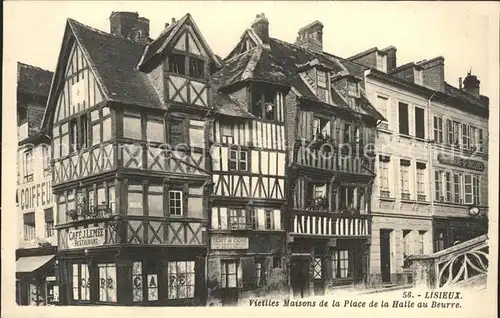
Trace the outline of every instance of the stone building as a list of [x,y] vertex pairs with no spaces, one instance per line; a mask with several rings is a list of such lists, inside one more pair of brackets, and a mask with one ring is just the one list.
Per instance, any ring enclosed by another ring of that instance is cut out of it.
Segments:
[[17,112],[18,122],[17,137],[18,141],[17,182],[17,195],[16,199],[17,207],[18,248],[16,252],[16,302],[21,305],[47,305],[57,301],[57,285],[55,289],[55,256],[57,249],[57,241],[54,229],[53,199],[51,182],[50,149],[50,138],[39,129],[48,96],[53,73],[34,66],[18,63],[17,76]]
[[[486,145],[488,106],[488,98],[478,95],[479,84],[471,75],[467,77],[468,88],[458,89],[444,81],[444,57],[438,57],[428,60],[397,66],[397,49],[392,46],[385,49],[372,48],[348,59],[367,67],[365,74],[367,96],[387,119],[378,125],[376,146],[378,154],[376,168],[377,177],[374,187],[372,210],[373,217],[370,274],[370,285],[411,283],[412,279],[406,260],[408,256],[418,254],[429,254],[452,245],[455,240],[467,240],[485,232],[483,217],[468,215],[471,205],[477,206],[484,214],[487,203]],[[477,227],[482,221],[484,226],[465,235],[464,229],[473,224]],[[450,146],[451,140],[458,142],[457,146]],[[459,236],[457,226],[462,229]],[[476,171],[470,176],[470,169]],[[470,158],[457,157],[466,155]]]

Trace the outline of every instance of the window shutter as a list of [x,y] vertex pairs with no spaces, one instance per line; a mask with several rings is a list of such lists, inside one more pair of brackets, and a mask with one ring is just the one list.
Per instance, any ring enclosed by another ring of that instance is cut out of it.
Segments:
[[242,257],[240,260],[241,269],[242,275],[243,286],[253,286],[255,283],[255,277],[256,273],[255,268],[255,262],[254,257]]
[[29,213],[27,213],[23,215],[24,224],[35,224],[35,213],[33,212]]
[[169,140],[171,144],[175,144],[184,143],[185,137],[185,123],[184,119],[178,118],[171,118],[170,121],[170,129]]

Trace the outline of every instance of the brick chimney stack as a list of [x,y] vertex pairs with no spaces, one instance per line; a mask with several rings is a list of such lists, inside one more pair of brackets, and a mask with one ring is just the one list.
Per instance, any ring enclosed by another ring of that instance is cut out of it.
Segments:
[[298,30],[298,37],[296,41],[296,45],[314,52],[321,53],[323,52],[323,24],[319,21],[315,21],[310,24]]
[[387,54],[387,73],[388,73],[397,67],[397,48],[393,46],[390,46],[380,51],[388,53]]
[[471,74],[470,70],[465,78],[464,77],[463,84],[463,90],[477,97],[480,97],[480,82],[477,78],[477,76]]
[[110,32],[114,35],[122,37],[145,45],[149,43],[150,22],[148,18],[140,17],[137,12],[112,12],[110,16]]
[[259,37],[264,44],[269,44],[269,22],[264,13],[260,13],[262,14],[257,14],[256,18],[252,24],[251,27]]

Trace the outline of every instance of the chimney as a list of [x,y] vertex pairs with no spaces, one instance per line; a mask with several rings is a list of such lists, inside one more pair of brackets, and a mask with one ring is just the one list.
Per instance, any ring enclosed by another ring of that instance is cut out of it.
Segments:
[[396,55],[397,51],[396,47],[392,46],[390,46],[382,50],[382,51],[387,53],[387,73],[391,72],[391,71],[397,67],[397,57]]
[[305,49],[318,53],[323,53],[323,24],[319,21],[316,20],[310,24],[298,30],[298,36],[295,44]]
[[445,91],[444,65],[444,58],[440,56],[435,58],[417,63],[418,65],[422,67],[423,71],[423,85],[429,88],[443,92]]
[[149,19],[143,17],[139,17],[139,14],[136,12],[112,12],[110,16],[110,32],[114,35],[119,36],[143,44],[147,44],[149,41],[150,23]]
[[464,77],[463,84],[463,90],[477,97],[480,97],[480,82],[477,78],[477,76],[471,74],[470,70],[465,78]]
[[463,89],[462,82],[462,77],[459,77],[459,89],[462,90]]
[[251,27],[254,31],[259,37],[264,44],[269,44],[269,22],[264,13],[260,13],[262,14],[257,14],[256,18],[252,24]]

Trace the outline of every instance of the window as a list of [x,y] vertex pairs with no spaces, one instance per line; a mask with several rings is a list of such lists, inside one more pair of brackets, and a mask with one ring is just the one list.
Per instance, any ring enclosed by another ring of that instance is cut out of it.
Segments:
[[313,186],[314,190],[314,198],[319,198],[325,196],[326,196],[326,184],[316,184]]
[[426,164],[424,163],[417,162],[416,166],[417,170],[417,200],[421,201],[425,201],[426,190],[425,181],[426,180],[425,175]]
[[376,69],[380,71],[385,72],[387,71],[386,62],[387,61],[386,56],[379,53],[377,53],[376,58]]
[[173,262],[168,262],[168,299],[179,299],[192,298],[194,297],[195,281],[195,269],[194,271],[195,261],[175,261]]
[[279,257],[273,257],[273,268],[282,268],[282,259]]
[[410,257],[410,236],[411,230],[403,230],[402,242],[403,248],[403,262],[409,255]]
[[415,84],[419,85],[423,85],[423,74],[422,70],[419,70],[415,69],[414,72],[414,76]]
[[69,145],[69,150],[70,152],[74,152],[78,151],[78,136],[77,121],[78,120],[74,119],[69,122],[69,136],[70,140]]
[[29,213],[25,213],[23,216],[24,232],[24,239],[25,241],[34,240],[36,237],[35,219],[35,215],[34,211]]
[[445,189],[446,194],[445,199],[446,197],[446,202],[451,202],[452,200],[452,186],[451,173],[449,172],[445,172],[445,177],[446,187],[446,191]]
[[247,228],[246,215],[246,210],[244,209],[229,209],[229,228],[232,230],[243,230]]
[[241,150],[232,150],[231,148],[230,152],[229,163],[229,170],[238,171],[247,171],[248,167],[248,164],[247,151]]
[[322,279],[323,275],[322,270],[322,259],[317,257],[317,258],[314,259],[313,268],[313,273],[314,279]]
[[470,148],[473,150],[475,150],[479,148],[478,145],[478,139],[477,137],[478,133],[478,129],[475,127],[471,126],[469,127],[470,143]]
[[171,118],[169,122],[169,133],[168,135],[170,144],[175,145],[184,143],[185,138],[184,137],[184,119],[180,118]]
[[318,87],[323,88],[327,88],[327,79],[326,72],[318,70],[317,71],[317,79]]
[[425,239],[424,241],[425,237],[426,231],[418,231],[419,238],[418,245],[418,255],[423,255],[425,251],[424,245]]
[[42,148],[42,157],[43,163],[42,161],[44,174],[45,175],[49,172],[51,167],[50,162],[51,158],[50,157],[50,150],[48,146],[47,145],[43,145]]
[[323,138],[327,138],[331,136],[331,129],[330,120],[322,118],[314,118],[313,121],[313,132],[316,139],[320,134]]
[[390,197],[389,180],[389,162],[390,158],[387,156],[379,156],[379,180],[380,196],[383,197]]
[[148,119],[147,121],[146,130],[146,135],[147,141],[151,142],[155,142],[162,143],[165,141],[164,130],[164,126],[162,121],[160,120],[152,120]]
[[183,192],[178,190],[170,190],[169,193],[169,211],[170,215],[177,216],[182,216],[183,214]]
[[[388,98],[381,96],[377,96],[377,107],[379,112],[387,119],[389,118],[388,107],[389,109],[389,102]],[[387,130],[387,122],[386,120],[384,129],[385,127]]]
[[447,141],[446,141],[448,145],[452,145],[453,143],[453,128],[452,121],[449,119],[446,120],[447,134]]
[[129,184],[128,187],[128,209],[127,214],[130,215],[143,215],[143,186],[138,184]]
[[255,271],[256,279],[255,277],[256,282],[256,286],[262,286],[263,284],[263,267],[264,267],[262,263],[264,262],[260,261],[256,261],[255,264]]
[[90,300],[90,279],[88,265],[83,263],[78,264],[72,264],[73,292],[73,300]]
[[344,123],[344,131],[343,142],[346,143],[350,143],[352,141],[351,138],[351,124],[348,123]]
[[189,74],[191,77],[198,78],[204,78],[204,61],[191,57],[189,57],[189,65],[190,69],[189,70]]
[[434,129],[434,142],[439,143],[443,143],[443,119],[437,116],[434,116],[434,123],[433,121]]
[[473,176],[472,181],[473,181],[472,185],[473,191],[473,204],[476,205],[480,205],[479,186],[479,177],[477,176]]
[[148,190],[148,208],[149,216],[162,217],[164,216],[163,211],[163,186],[159,186],[149,185]]
[[348,250],[334,250],[332,256],[332,267],[333,277],[334,279],[343,278],[347,278],[351,276],[351,274],[349,270],[349,255]]
[[250,218],[251,228],[254,230],[258,228],[257,212],[256,209],[252,209],[250,212]]
[[465,204],[473,204],[473,179],[472,175],[468,174],[464,175],[464,184]]
[[116,302],[116,269],[115,264],[98,264],[99,282],[99,300],[105,302]]
[[189,143],[191,147],[205,148],[204,147],[204,122],[202,121],[194,120],[190,120],[189,123]]
[[236,261],[228,260],[221,260],[221,287],[224,288],[237,288],[237,280],[238,282],[237,275],[237,265]]
[[276,98],[277,92],[273,89],[258,87],[254,87],[252,90],[252,107],[251,111],[254,116],[265,119],[270,120],[276,120],[278,117],[276,103]]
[[409,135],[409,129],[408,104],[400,102],[398,106],[399,122],[399,132],[400,134]]
[[95,145],[97,145],[101,143],[101,126],[99,122],[98,122],[92,125],[92,146]]
[[272,230],[273,228],[273,211],[271,210],[265,210],[265,229],[268,230]]
[[181,55],[175,54],[172,55],[168,57],[169,67],[169,72],[178,74],[182,75],[186,75],[185,62],[186,57]]
[[126,138],[138,140],[142,140],[141,118],[139,114],[133,115],[131,115],[125,114],[123,118],[123,137]]
[[80,126],[78,139],[79,141],[79,149],[84,149],[88,147],[88,117],[85,113],[84,115],[80,116]]
[[423,139],[425,138],[425,118],[424,109],[417,107],[415,107],[415,137]]
[[444,197],[442,197],[441,193],[443,186],[442,174],[441,171],[435,171],[435,201],[443,201],[444,199]]
[[140,262],[133,262],[132,273],[132,288],[133,300],[134,302],[143,301],[143,288],[142,267],[142,263]]
[[462,186],[461,183],[461,175],[457,173],[456,172],[453,176],[454,194],[454,203],[461,203],[462,196],[461,193]]
[[45,218],[45,236],[48,237],[52,237],[54,234],[54,224],[53,209],[51,208],[44,210]]
[[469,127],[467,124],[463,123],[462,126],[462,147],[465,149],[469,149],[471,145],[470,142],[470,137],[469,133],[470,133]]
[[458,122],[453,122],[453,134],[452,145],[459,146],[460,144],[460,123]]
[[23,157],[23,165],[24,183],[31,182],[33,181],[33,153],[31,149],[26,151],[25,150]]
[[480,152],[484,152],[485,151],[484,146],[483,134],[483,130],[481,129],[479,129],[478,132],[478,136],[479,150]]
[[401,199],[407,200],[411,199],[411,196],[409,188],[409,168],[411,163],[409,160],[401,159],[400,162],[400,179],[401,195]]
[[359,97],[359,88],[358,83],[353,81],[349,81],[347,87],[348,91],[348,95],[349,97],[353,97],[355,98]]

